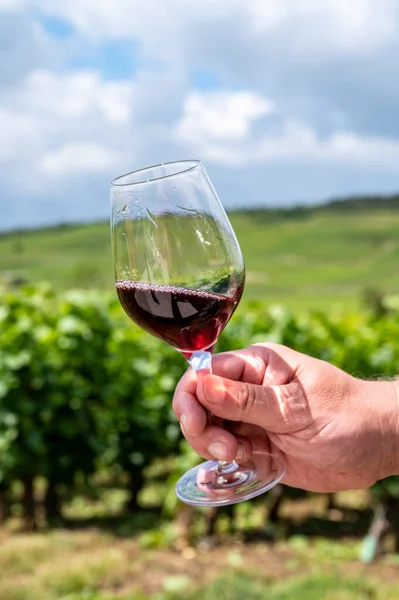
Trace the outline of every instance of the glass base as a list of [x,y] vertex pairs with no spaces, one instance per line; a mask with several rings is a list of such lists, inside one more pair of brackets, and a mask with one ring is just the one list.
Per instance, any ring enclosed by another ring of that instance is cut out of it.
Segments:
[[197,506],[223,506],[251,499],[271,489],[281,481],[285,473],[285,467],[283,461],[274,454],[262,454],[255,457],[250,461],[238,464],[234,463],[229,464],[212,461],[205,462],[191,469],[180,478],[176,485],[176,494],[181,501],[187,504]]

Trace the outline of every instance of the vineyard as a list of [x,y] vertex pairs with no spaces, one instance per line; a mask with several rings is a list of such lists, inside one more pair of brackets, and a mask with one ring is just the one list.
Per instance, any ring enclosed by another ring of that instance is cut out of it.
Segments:
[[[175,499],[174,484],[180,475],[199,460],[183,439],[170,405],[175,385],[187,367],[185,360],[175,351],[133,325],[120,308],[116,295],[87,290],[59,292],[46,285],[4,288],[0,296],[0,542],[0,566],[6,576],[2,592],[7,600],[63,599],[96,600],[153,598],[171,600],[187,597],[185,587],[194,585],[198,597],[220,597],[220,589],[227,589],[225,598],[241,598],[246,575],[261,558],[256,552],[268,552],[272,580],[259,579],[259,570],[248,589],[254,599],[264,598],[262,589],[273,590],[272,598],[286,598],[299,593],[315,599],[330,589],[334,594],[334,575],[315,579],[308,561],[316,560],[335,573],[340,564],[374,561],[384,548],[392,556],[399,550],[397,498],[399,494],[399,478],[390,478],[354,497],[312,495],[281,486],[256,500],[216,511],[187,508]],[[370,295],[368,308],[356,312],[335,308],[327,312],[310,310],[299,315],[284,307],[243,301],[220,339],[217,351],[222,352],[266,340],[284,344],[334,364],[359,377],[394,377],[399,371],[399,298],[391,296]],[[342,578],[341,585],[348,598],[394,598],[396,593],[387,585],[394,573],[388,564],[380,565],[377,578],[387,580],[382,587],[354,572],[355,580]],[[203,593],[197,565],[203,565],[212,583]],[[273,582],[274,569],[291,577],[284,586]],[[131,554],[140,569],[140,577],[132,576]],[[223,579],[232,559],[236,576]],[[122,591],[102,594],[98,589],[112,590],[117,579]],[[35,532],[26,538],[11,532]],[[220,550],[213,540],[225,538]],[[112,531],[112,543],[101,531]],[[149,576],[154,563],[157,575]],[[328,540],[341,537],[339,544]],[[321,539],[315,547],[311,539]],[[393,539],[386,544],[386,533]],[[227,550],[234,539],[234,550]]]
[[[120,508],[133,514],[143,508],[143,498],[151,496],[151,504],[163,514],[172,514],[180,507],[173,494],[173,483],[184,469],[196,462],[197,458],[181,440],[179,428],[171,409],[171,400],[175,384],[186,368],[185,360],[166,345],[147,335],[129,322],[114,297],[96,292],[76,291],[56,294],[47,285],[2,292],[0,308],[0,463],[1,515],[4,521],[16,514],[22,515],[26,528],[34,529],[44,523],[62,522],[64,505],[83,493],[94,495],[104,486],[118,487],[124,491],[124,504]],[[255,303],[243,304],[219,341],[218,351],[225,351],[267,340],[283,344],[330,362],[359,377],[391,377],[399,372],[399,303],[397,297],[385,297],[375,309],[353,314],[338,310],[329,314],[314,311],[300,317],[279,306],[268,307]],[[396,493],[397,479],[392,479],[375,485],[375,494]]]

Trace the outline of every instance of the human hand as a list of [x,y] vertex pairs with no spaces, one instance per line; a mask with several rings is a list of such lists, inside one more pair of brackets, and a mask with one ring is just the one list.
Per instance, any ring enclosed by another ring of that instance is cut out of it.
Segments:
[[[211,459],[246,461],[256,456],[258,461],[262,453],[272,452],[280,455],[286,464],[285,484],[316,492],[328,492],[369,487],[379,479],[399,473],[399,407],[396,382],[360,380],[325,362],[276,344],[258,344],[242,350],[215,355],[212,362],[213,375],[197,374],[190,368],[177,385],[173,403],[174,410],[187,440],[198,454]],[[209,423],[206,410],[229,423],[226,429]]]

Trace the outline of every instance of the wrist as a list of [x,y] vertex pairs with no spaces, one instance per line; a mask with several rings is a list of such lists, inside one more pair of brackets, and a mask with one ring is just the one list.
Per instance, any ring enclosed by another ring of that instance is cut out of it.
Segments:
[[379,479],[383,479],[390,476],[399,475],[399,380],[385,381],[367,382],[369,386],[369,397],[373,398],[374,410],[374,426],[378,428],[381,445]]
[[392,471],[391,475],[399,475],[399,379],[394,381],[389,382],[393,391],[392,408],[393,413],[392,418],[393,440],[394,454],[394,458]]

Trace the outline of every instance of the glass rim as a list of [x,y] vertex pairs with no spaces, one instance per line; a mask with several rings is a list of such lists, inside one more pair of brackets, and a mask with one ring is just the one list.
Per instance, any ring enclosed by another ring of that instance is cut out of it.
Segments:
[[[119,176],[112,180],[110,184],[111,187],[123,187],[140,185],[169,178],[189,172],[203,165],[201,161],[196,159],[184,159],[186,160],[170,161],[172,162],[161,163],[135,170]],[[173,165],[186,165],[185,167],[168,174],[157,177],[153,177],[149,179],[145,179],[123,183],[124,182],[118,183],[119,180],[122,180],[130,176],[137,175],[153,169]]]

